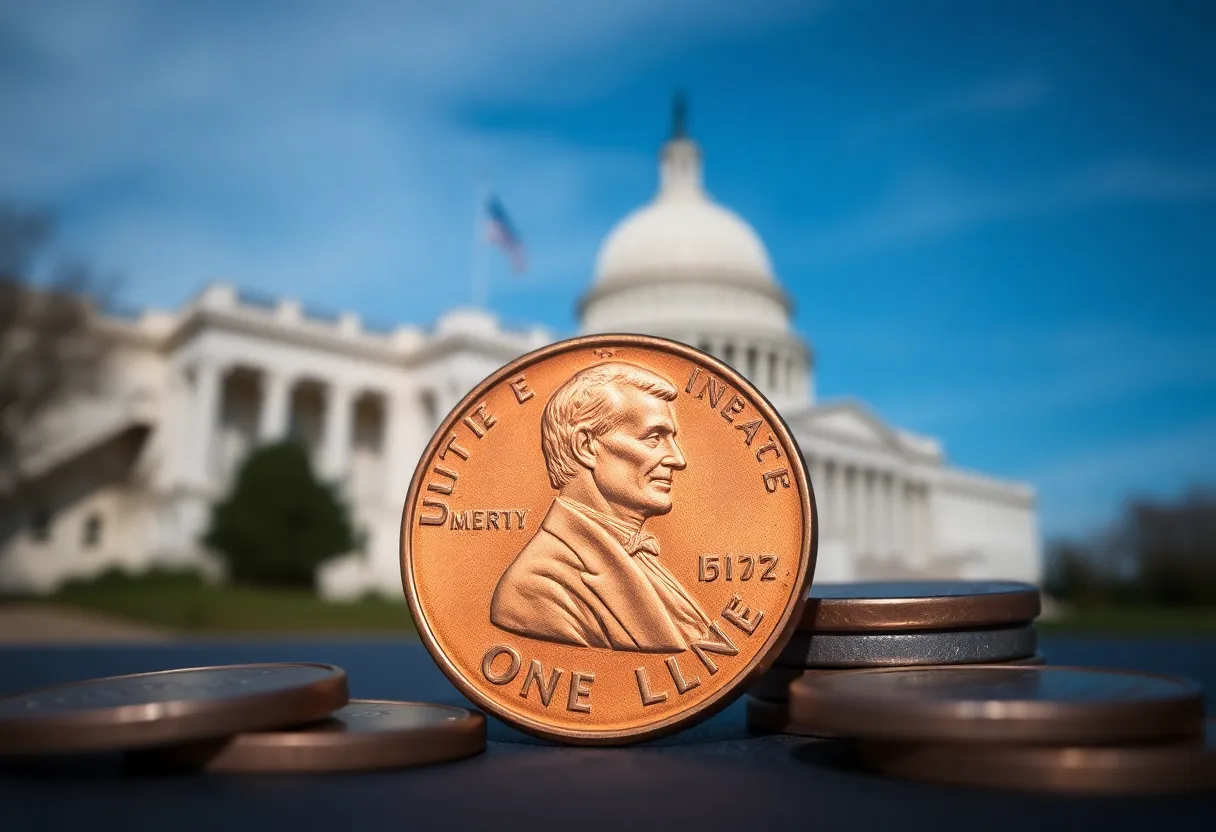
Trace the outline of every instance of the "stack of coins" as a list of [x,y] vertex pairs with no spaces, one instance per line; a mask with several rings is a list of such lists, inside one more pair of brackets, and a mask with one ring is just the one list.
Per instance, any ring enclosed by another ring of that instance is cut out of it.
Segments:
[[0,758],[39,758],[98,751],[128,752],[131,763],[140,768],[235,772],[325,772],[401,767],[465,758],[485,748],[485,717],[461,708],[426,703],[350,700],[345,671],[330,664],[278,663],[180,669],[80,681],[0,699]]
[[865,765],[888,775],[949,785],[1078,793],[1164,794],[1216,789],[1216,720],[1203,721],[1202,687],[1187,678],[1093,668],[988,666],[877,669],[801,677],[789,690],[789,721],[809,731],[857,738],[858,759]]
[[815,585],[810,589],[807,606],[794,634],[773,667],[750,688],[747,704],[749,724],[755,729],[818,736],[834,736],[824,729],[789,720],[788,707],[790,684],[803,677],[836,673],[861,668],[1006,663],[1031,666],[1045,662],[1037,650],[1037,634],[1034,622],[1041,610],[1039,590],[1033,585],[1019,582],[907,581]]

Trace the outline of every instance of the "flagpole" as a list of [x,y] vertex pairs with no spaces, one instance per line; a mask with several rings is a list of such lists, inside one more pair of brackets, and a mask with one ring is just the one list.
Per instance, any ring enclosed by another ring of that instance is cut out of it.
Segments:
[[472,259],[472,303],[475,308],[488,308],[488,266],[486,242],[486,225],[485,206],[489,193],[487,177],[483,174],[478,179],[475,191],[476,200],[474,218],[474,233]]

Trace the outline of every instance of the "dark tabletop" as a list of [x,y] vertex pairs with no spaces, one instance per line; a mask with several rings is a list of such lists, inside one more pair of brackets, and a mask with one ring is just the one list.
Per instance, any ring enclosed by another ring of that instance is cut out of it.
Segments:
[[[955,829],[1040,831],[1046,829],[1216,830],[1216,795],[1177,797],[1072,797],[932,786],[889,779],[857,770],[840,744],[749,732],[740,700],[708,722],[663,740],[627,748],[593,749],[562,747],[533,739],[491,719],[487,752],[470,760],[424,768],[362,774],[142,776],[124,773],[111,757],[84,758],[44,765],[0,768],[0,830],[55,829],[156,829],[164,832],[321,829],[355,832],[370,829],[557,829],[563,832],[726,829],[746,832],[784,828],[835,830]],[[319,641],[217,642],[125,647],[0,649],[0,695],[75,679],[191,666],[268,661],[324,661],[346,669],[353,698],[411,699],[467,705],[417,642],[395,641]],[[1206,686],[1208,714],[1216,714],[1216,639],[1058,639],[1044,636],[1040,645],[1050,664],[1116,667],[1187,675]]]

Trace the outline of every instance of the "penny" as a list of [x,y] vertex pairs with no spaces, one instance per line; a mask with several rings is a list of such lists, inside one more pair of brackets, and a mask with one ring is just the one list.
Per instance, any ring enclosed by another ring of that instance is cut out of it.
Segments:
[[443,421],[418,463],[403,510],[401,545],[403,588],[422,640],[443,672],[474,705],[535,736],[577,744],[625,744],[678,731],[729,705],[777,657],[801,615],[813,571],[817,532],[813,496],[801,452],[779,415],[755,388],[726,364],[682,344],[647,336],[607,335],[569,339],[524,356],[482,381]]
[[947,631],[920,633],[858,633],[854,634],[797,632],[776,660],[779,666],[855,668],[883,666],[946,665],[1001,662],[1033,655],[1037,646],[1037,633],[1033,624],[1019,627],[970,631]]
[[321,722],[290,729],[241,733],[233,736],[139,752],[135,765],[154,768],[167,767],[231,773],[347,771],[405,767],[456,760],[479,754],[485,749],[486,724],[484,715],[461,708],[427,703],[370,700],[354,700]]
[[930,742],[947,741],[1098,745],[1198,736],[1202,729],[1203,705],[1201,685],[1187,678],[1098,668],[983,665],[923,668],[883,668],[803,677],[789,687],[790,717],[806,729],[863,738]]
[[858,759],[864,764],[885,774],[940,784],[1016,790],[1072,793],[1142,795],[1216,791],[1216,719],[1206,720],[1206,740],[1110,747],[1072,746],[1067,747],[915,744],[868,741],[858,745]]
[[896,581],[831,584],[816,584],[809,590],[809,599],[798,629],[820,632],[857,632],[960,629],[1023,623],[1034,620],[1041,612],[1040,592],[1036,586],[1027,583],[1007,581]]
[[0,699],[0,754],[10,755],[130,749],[225,735],[242,731],[272,728],[321,719],[348,703],[346,672],[329,664],[279,663],[188,668],[87,680],[31,691]]
[[[747,691],[751,696],[770,701],[786,701],[789,696],[789,685],[805,675],[852,672],[851,669],[816,668],[809,669],[779,666],[775,666],[762,675]],[[1046,664],[1046,660],[1042,653],[1037,652],[1032,655],[997,663],[1001,666],[1040,666]]]

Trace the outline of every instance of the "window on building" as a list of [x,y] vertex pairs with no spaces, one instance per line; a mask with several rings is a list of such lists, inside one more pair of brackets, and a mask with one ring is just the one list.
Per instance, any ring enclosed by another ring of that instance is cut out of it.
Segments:
[[101,516],[95,513],[87,516],[84,523],[82,538],[83,545],[87,548],[92,548],[100,545],[102,537],[103,527],[103,522]]
[[45,542],[50,538],[51,514],[49,510],[43,507],[38,507],[31,513],[30,520],[29,535],[30,539],[36,542]]

